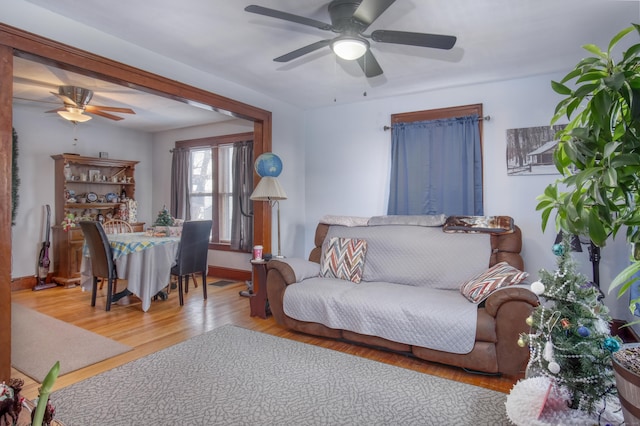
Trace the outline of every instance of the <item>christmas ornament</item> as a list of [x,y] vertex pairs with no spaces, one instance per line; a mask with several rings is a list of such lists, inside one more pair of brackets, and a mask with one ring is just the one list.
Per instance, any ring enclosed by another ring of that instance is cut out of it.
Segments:
[[562,256],[564,253],[564,248],[563,244],[559,243],[558,244],[554,244],[552,248],[553,253],[557,256]]
[[546,361],[550,361],[549,362],[553,360],[553,345],[550,340],[546,342],[543,353],[543,357]]
[[531,316],[527,317],[525,321],[528,326],[532,326],[533,324],[533,318],[534,317]]
[[525,347],[526,343],[524,339],[521,337],[519,337],[519,339],[517,341],[518,346],[521,347]]
[[554,374],[558,374],[560,371],[560,366],[557,362],[553,361],[551,362],[549,362],[548,367],[549,371]]
[[545,287],[543,283],[539,281],[536,281],[531,284],[531,290],[534,294],[539,295],[543,294],[545,290]]
[[618,340],[611,337],[607,337],[609,338],[606,338],[603,345],[606,350],[613,353],[613,352],[617,352],[620,348],[621,346]]
[[561,327],[562,325],[563,329],[567,329],[570,328],[571,324],[568,318],[564,318],[560,321],[561,323]]
[[579,336],[584,338],[589,337],[589,336],[591,333],[589,329],[587,327],[583,326],[579,326],[577,329],[577,333]]

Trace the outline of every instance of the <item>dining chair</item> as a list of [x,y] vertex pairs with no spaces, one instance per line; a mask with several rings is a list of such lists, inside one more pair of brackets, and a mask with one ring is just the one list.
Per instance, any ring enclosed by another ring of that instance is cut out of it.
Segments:
[[95,306],[98,287],[98,278],[107,279],[106,306],[106,311],[110,311],[113,290],[117,284],[117,277],[116,266],[113,257],[113,251],[106,234],[101,224],[96,221],[81,221],[80,224],[82,230],[88,247],[91,260],[92,278],[92,283],[91,306]]
[[102,224],[106,234],[113,234],[132,233],[133,229],[130,223],[126,221],[119,219],[111,219]]
[[201,273],[203,281],[203,294],[205,301],[207,298],[207,293],[206,278],[208,266],[207,262],[208,248],[212,224],[212,220],[203,220],[201,221],[188,221],[183,224],[181,237],[176,258],[176,265],[171,268],[171,274],[177,276],[178,280],[178,284],[179,302],[181,306],[184,304],[183,291],[183,277],[185,279],[187,291],[188,291],[188,281],[191,274]]

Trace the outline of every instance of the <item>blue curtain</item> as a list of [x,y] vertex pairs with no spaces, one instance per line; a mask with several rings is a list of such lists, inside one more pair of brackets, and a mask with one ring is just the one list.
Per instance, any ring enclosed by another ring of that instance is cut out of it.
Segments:
[[394,124],[392,132],[392,158],[388,215],[424,215],[429,214],[464,215],[483,215],[482,188],[482,157],[478,122],[480,117],[475,115],[465,117]]

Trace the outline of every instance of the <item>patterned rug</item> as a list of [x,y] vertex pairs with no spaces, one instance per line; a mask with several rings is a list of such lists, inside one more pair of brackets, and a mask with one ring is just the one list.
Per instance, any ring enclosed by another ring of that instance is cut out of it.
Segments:
[[51,399],[56,408],[56,417],[67,426],[114,425],[435,425],[509,425],[505,412],[505,394],[428,375],[331,350],[227,325],[53,393]]

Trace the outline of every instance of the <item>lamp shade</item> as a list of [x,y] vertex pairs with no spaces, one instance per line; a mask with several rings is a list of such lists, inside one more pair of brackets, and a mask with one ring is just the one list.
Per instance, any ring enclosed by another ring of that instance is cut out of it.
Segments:
[[284,200],[288,198],[284,190],[279,183],[278,178],[270,176],[262,177],[250,197],[251,200],[257,201],[261,201]]
[[359,58],[365,54],[369,45],[366,40],[358,37],[347,36],[337,37],[331,44],[331,47],[335,54],[341,58],[347,60],[354,60]]

